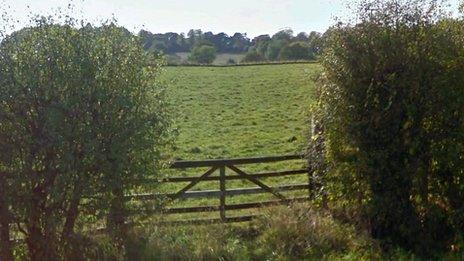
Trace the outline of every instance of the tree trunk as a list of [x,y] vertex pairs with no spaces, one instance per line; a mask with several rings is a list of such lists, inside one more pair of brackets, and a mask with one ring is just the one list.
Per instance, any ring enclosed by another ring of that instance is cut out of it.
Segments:
[[[50,224],[43,224],[43,221],[50,222],[46,217],[47,213],[44,204],[46,195],[42,190],[41,186],[37,186],[34,190],[33,197],[31,201],[31,206],[27,223],[28,234],[26,241],[29,250],[30,260],[58,260],[58,255],[56,251],[56,238],[52,235],[54,228],[51,228]],[[43,229],[45,225],[46,229]]]
[[6,261],[13,260],[13,256],[12,245],[10,239],[10,233],[9,222],[4,220],[3,216],[0,221],[0,260],[4,260]]
[[28,236],[26,240],[27,245],[29,250],[30,260],[37,261],[47,260],[48,261],[59,260],[57,250],[56,242],[56,238],[54,234],[54,229],[45,229],[49,231],[44,232],[41,225],[40,218],[37,214],[31,214],[31,218],[29,219],[28,230]]
[[13,260],[13,254],[12,245],[10,239],[10,220],[11,220],[6,199],[6,181],[4,173],[0,173],[0,260],[8,261]]
[[122,248],[127,235],[126,221],[124,201],[124,195],[122,186],[112,190],[113,198],[110,207],[109,214],[107,220],[107,227],[111,236],[115,242],[118,247]]
[[79,177],[75,183],[72,195],[69,206],[66,212],[65,221],[65,223],[62,234],[62,241],[66,241],[66,238],[70,236],[74,233],[74,226],[76,221],[79,214],[79,205],[82,198],[82,194],[84,189],[84,187],[82,183],[82,177]]
[[40,228],[40,223],[38,214],[34,209],[30,214],[27,226],[28,230],[28,235],[26,241],[29,250],[30,260],[44,260],[46,255],[45,254],[45,249],[43,249],[42,243],[45,239]]
[[65,250],[65,256],[72,256],[70,247],[72,243],[72,238],[74,234],[74,229],[75,223],[79,214],[79,206],[82,195],[83,187],[79,178],[75,185],[70,203],[66,213],[66,217],[65,222],[61,236],[61,241],[63,242]]

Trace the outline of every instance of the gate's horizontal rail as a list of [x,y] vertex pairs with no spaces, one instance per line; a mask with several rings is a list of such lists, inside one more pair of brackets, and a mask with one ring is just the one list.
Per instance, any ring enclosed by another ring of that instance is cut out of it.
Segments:
[[[198,206],[194,207],[186,207],[172,208],[161,210],[135,210],[131,211],[131,214],[139,214],[143,213],[144,214],[177,214],[194,213],[205,212],[215,212],[220,210],[220,206]],[[235,204],[230,204],[225,206],[225,210],[237,210],[257,208],[273,206],[283,204],[288,204],[292,203],[308,201],[310,199],[307,197],[302,197],[300,198],[295,198],[283,200],[277,200],[258,202],[245,203]]]
[[[179,199],[198,198],[218,198],[221,194],[221,190],[205,190],[203,191],[188,191],[184,193],[178,197]],[[241,195],[254,194],[267,193],[267,191],[260,187],[255,187],[251,188],[229,189],[224,192],[228,196],[234,196]],[[177,194],[141,194],[137,195],[129,195],[125,197],[128,200],[154,200],[175,197],[173,196]],[[278,192],[283,191],[292,191],[296,190],[309,189],[309,184],[306,183],[302,184],[285,185],[272,187],[270,188]]]
[[[151,209],[146,209],[134,206],[133,210],[129,210],[129,214],[134,215],[148,215],[153,214],[161,216],[165,214],[180,214],[206,212],[219,212],[220,218],[181,220],[175,218],[175,220],[165,220],[156,223],[170,225],[188,225],[236,222],[248,221],[256,216],[242,216],[226,217],[226,211],[253,209],[282,204],[290,204],[296,202],[308,201],[309,197],[286,198],[296,195],[292,194],[284,195],[278,192],[289,191],[310,190],[310,182],[301,184],[288,184],[271,187],[262,182],[260,179],[265,178],[289,176],[294,175],[309,174],[309,169],[283,170],[269,172],[251,173],[247,173],[246,170],[241,169],[240,165],[251,164],[256,164],[296,160],[300,162],[305,159],[304,155],[286,155],[284,156],[277,156],[229,159],[216,159],[188,161],[179,161],[173,162],[170,168],[175,169],[198,168],[210,168],[203,175],[196,177],[170,177],[158,179],[137,180],[141,184],[151,184],[190,182],[184,187],[176,193],[154,193],[127,195],[124,199],[128,200],[147,201],[154,200],[158,207]],[[279,198],[279,200],[274,200],[257,202],[226,204],[226,197],[262,193],[269,193]],[[180,207],[166,208],[166,205],[174,203],[178,199],[194,199],[196,198],[212,198],[219,199],[219,205]],[[226,180],[247,180],[258,186],[256,187],[226,189]],[[191,191],[190,189],[199,183],[206,181],[219,181],[219,190],[195,190]],[[226,175],[226,169],[231,170],[231,175]],[[219,175],[211,175],[218,171]]]
[[286,155],[284,156],[273,156],[261,157],[247,158],[225,159],[213,159],[209,160],[189,161],[177,161],[171,164],[171,168],[186,168],[209,167],[217,167],[231,165],[251,164],[262,163],[274,162],[292,160],[303,159],[305,155]]
[[[293,175],[304,174],[308,173],[308,169],[300,169],[298,170],[281,171],[275,172],[267,172],[252,174],[247,174],[250,176],[256,178],[280,177]],[[147,183],[166,183],[187,182],[191,182],[196,180],[200,177],[172,177],[158,180],[152,179],[140,180],[140,183],[146,182]],[[221,177],[217,176],[210,176],[202,179],[202,181],[219,181]],[[239,176],[226,176],[225,179],[228,180],[240,180],[246,178]]]

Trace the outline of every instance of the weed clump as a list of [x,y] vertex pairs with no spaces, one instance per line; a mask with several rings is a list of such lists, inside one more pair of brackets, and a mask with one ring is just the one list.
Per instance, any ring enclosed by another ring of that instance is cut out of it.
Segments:
[[317,259],[335,257],[369,255],[374,255],[376,247],[373,241],[364,236],[357,233],[354,228],[345,224],[341,223],[336,220],[327,212],[316,209],[307,204],[302,204],[289,207],[274,208],[267,210],[263,216],[254,221],[255,230],[262,231],[257,238],[256,245],[258,246],[256,255],[262,258],[270,259],[287,260],[303,259],[312,258]]

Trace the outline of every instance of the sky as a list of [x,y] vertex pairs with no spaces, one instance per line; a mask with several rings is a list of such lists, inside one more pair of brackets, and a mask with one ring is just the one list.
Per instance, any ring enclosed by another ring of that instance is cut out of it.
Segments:
[[[66,9],[69,3],[73,3],[74,8],[73,16],[94,22],[108,19],[115,17],[119,24],[134,32],[144,29],[156,33],[172,32],[185,33],[192,29],[199,29],[216,33],[223,32],[230,34],[237,32],[246,33],[250,38],[262,34],[272,34],[282,29],[291,28],[296,32],[325,31],[338,18],[347,19],[353,12],[347,7],[349,1],[342,0],[193,0],[60,0],[0,0],[0,11],[2,7],[18,23],[17,27],[27,26],[28,16],[31,12],[42,15],[52,14],[58,8]],[[459,0],[451,0],[452,4],[456,7]]]

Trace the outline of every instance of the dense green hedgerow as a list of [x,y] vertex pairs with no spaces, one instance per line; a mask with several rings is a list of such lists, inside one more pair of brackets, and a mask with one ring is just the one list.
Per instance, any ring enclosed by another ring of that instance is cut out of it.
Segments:
[[[25,238],[30,258],[36,260],[51,260],[62,259],[65,254],[80,253],[73,250],[78,224],[80,229],[102,217],[107,217],[107,223],[117,241],[123,240],[124,224],[124,194],[136,185],[136,180],[143,176],[156,175],[162,149],[168,140],[170,123],[164,97],[164,89],[156,83],[161,64],[159,59],[145,52],[137,38],[124,29],[110,23],[97,27],[89,25],[82,27],[73,22],[57,23],[50,19],[38,18],[33,25],[2,38],[0,46],[0,158],[1,189],[0,220],[2,230],[0,248],[8,254],[8,242],[11,224],[19,224],[14,231],[15,237]],[[92,200],[83,198],[94,195]]]
[[359,23],[352,25],[340,25],[333,29],[327,43],[323,63],[325,70],[322,84],[318,91],[318,100],[314,107],[315,132],[312,138],[312,162],[319,175],[316,182],[324,182],[324,197],[334,203],[352,208],[358,208],[359,217],[363,217],[367,228],[375,238],[383,240],[384,246],[397,245],[424,255],[456,248],[464,231],[464,64],[464,25],[462,20],[448,17],[440,11],[439,1],[366,1],[360,6]]

